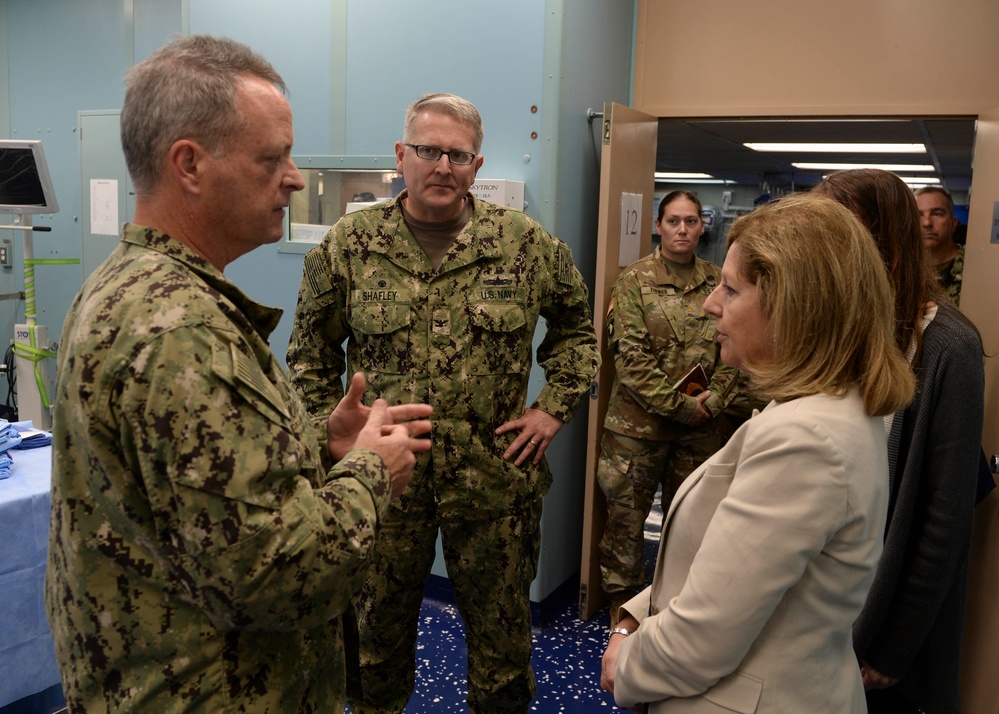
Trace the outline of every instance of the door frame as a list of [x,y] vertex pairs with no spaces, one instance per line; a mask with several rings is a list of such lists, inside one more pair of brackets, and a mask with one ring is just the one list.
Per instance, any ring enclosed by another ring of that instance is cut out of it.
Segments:
[[579,593],[579,618],[587,621],[607,602],[601,586],[599,563],[599,544],[606,520],[606,502],[596,482],[596,472],[605,415],[614,375],[613,359],[607,348],[606,331],[607,305],[613,285],[621,270],[622,214],[623,194],[639,194],[643,198],[637,225],[640,257],[651,252],[652,218],[654,214],[654,178],[658,132],[658,118],[617,103],[604,103],[602,119],[601,169],[596,264],[594,283],[594,325],[602,361],[591,395],[591,405],[588,411],[582,553]]

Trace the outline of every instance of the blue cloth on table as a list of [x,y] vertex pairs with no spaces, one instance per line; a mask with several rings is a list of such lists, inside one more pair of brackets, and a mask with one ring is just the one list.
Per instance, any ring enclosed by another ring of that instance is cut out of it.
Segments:
[[52,433],[35,429],[31,420],[15,422],[11,425],[21,433],[22,438],[20,444],[14,447],[19,450],[37,448],[50,445],[52,442]]
[[3,534],[3,546],[0,550],[0,694],[0,713],[9,704],[59,684],[60,678],[43,602],[43,592],[50,512],[51,447],[12,452],[14,460],[9,480],[0,480],[0,522]]
[[21,443],[22,439],[21,435],[14,426],[4,419],[0,419],[0,479],[5,479],[10,477],[10,468],[13,462],[11,458],[7,452],[11,449],[16,447]]
[[22,438],[21,434],[14,425],[4,419],[0,419],[0,452],[4,452],[15,447],[21,442]]

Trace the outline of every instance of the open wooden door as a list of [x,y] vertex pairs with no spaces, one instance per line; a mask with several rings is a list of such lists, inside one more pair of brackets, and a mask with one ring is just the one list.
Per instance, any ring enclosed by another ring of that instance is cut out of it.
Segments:
[[596,471],[604,420],[614,369],[606,344],[606,312],[612,287],[622,268],[634,260],[651,252],[651,237],[656,208],[653,204],[654,178],[657,145],[658,119],[618,103],[605,103],[603,114],[597,253],[594,292],[594,323],[603,361],[597,380],[596,392],[589,409],[579,614],[580,619],[588,620],[605,602],[601,586],[598,548],[606,518],[605,499],[596,482]]
[[[985,360],[986,377],[984,447],[988,458],[999,452],[999,356],[999,323],[994,316],[999,297],[999,226],[994,222],[999,215],[999,107],[979,115],[976,135],[965,266],[960,309],[980,328],[986,353],[992,357]],[[961,714],[999,714],[999,679],[995,674],[999,669],[999,609],[996,598],[999,591],[999,488],[976,507],[969,566],[968,594],[961,665]]]

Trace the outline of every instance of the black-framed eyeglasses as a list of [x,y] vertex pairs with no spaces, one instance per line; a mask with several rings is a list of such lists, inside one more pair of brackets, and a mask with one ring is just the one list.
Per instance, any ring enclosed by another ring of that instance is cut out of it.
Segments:
[[413,148],[419,158],[431,161],[438,161],[442,155],[447,155],[451,164],[458,165],[470,165],[474,160],[477,154],[459,150],[444,151],[439,147],[427,145],[417,145],[404,142],[404,145]]

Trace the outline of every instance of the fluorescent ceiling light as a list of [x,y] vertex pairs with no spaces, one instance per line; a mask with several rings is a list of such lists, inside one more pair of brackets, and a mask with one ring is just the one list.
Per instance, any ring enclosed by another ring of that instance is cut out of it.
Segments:
[[724,179],[708,178],[710,179],[679,179],[675,178],[663,179],[657,178],[654,183],[689,184],[717,184],[722,185],[724,184],[735,183]]
[[710,179],[714,178],[712,175],[704,173],[665,172],[655,172],[654,176],[656,180],[678,179]]
[[895,172],[903,171],[910,172],[917,172],[921,171],[932,172],[937,170],[933,165],[905,164],[882,164],[836,163],[827,163],[793,162],[792,166],[800,169],[813,170],[844,170],[872,168]]
[[[759,123],[828,123],[831,121],[838,123],[875,123],[898,122],[906,122],[910,121],[909,119],[887,118],[854,118],[838,117],[834,119],[826,118],[754,118],[752,121]],[[714,120],[717,121],[726,121],[724,120]]]
[[920,143],[907,144],[903,143],[743,143],[746,147],[756,151],[765,152],[817,152],[840,153],[927,153],[924,144]]
[[718,179],[709,174],[692,172],[654,172],[654,178],[656,183],[679,183],[688,184],[692,183],[701,184],[727,184],[732,182],[724,179]]

